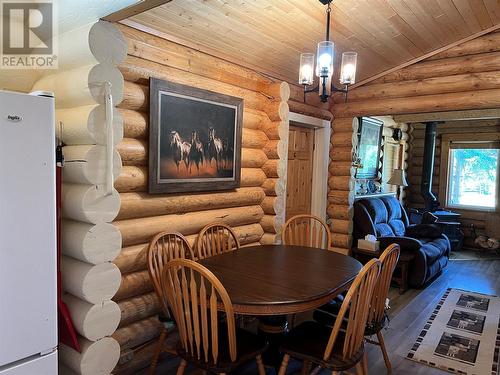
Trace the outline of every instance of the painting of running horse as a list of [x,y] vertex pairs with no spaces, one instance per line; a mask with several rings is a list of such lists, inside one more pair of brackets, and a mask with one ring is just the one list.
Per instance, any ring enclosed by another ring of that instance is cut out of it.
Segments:
[[185,192],[234,189],[240,186],[241,143],[243,99],[153,78],[150,78],[150,132],[149,155],[149,193]]

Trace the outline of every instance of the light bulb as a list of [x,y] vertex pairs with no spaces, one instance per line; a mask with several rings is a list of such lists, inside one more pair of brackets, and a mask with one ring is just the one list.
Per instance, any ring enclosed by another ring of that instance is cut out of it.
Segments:
[[312,75],[313,77],[313,68],[311,65],[307,64],[301,67],[301,76],[302,84],[308,84],[313,80]]
[[323,53],[320,57],[319,59],[319,63],[321,68],[328,67],[330,64],[332,60],[331,56],[327,53]]

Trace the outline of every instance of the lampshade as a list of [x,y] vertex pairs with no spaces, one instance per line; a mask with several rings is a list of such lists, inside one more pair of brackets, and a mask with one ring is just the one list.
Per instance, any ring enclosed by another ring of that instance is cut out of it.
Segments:
[[316,73],[318,77],[329,77],[333,74],[334,52],[334,43],[330,41],[323,41],[318,43],[317,50],[317,60]]
[[314,53],[302,53],[300,56],[299,85],[312,85],[314,79],[313,75],[314,69]]
[[408,185],[407,180],[406,182],[405,174],[403,170],[398,168],[399,169],[394,169],[392,174],[390,178],[387,182],[387,184],[400,186],[407,187]]
[[355,82],[356,71],[357,57],[357,52],[344,52],[342,55],[341,69],[340,76],[340,84],[354,84]]

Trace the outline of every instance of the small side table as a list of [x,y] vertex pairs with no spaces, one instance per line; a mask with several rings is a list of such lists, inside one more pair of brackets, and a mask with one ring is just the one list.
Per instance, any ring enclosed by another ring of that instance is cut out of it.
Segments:
[[[414,254],[406,252],[401,252],[399,260],[392,278],[392,281],[398,285],[399,289],[399,293],[402,294],[409,289],[408,284],[408,274],[409,266],[410,262],[414,259]],[[353,248],[353,254],[354,258],[364,264],[373,258],[377,258],[381,255],[380,251],[375,252],[367,250],[357,248]]]

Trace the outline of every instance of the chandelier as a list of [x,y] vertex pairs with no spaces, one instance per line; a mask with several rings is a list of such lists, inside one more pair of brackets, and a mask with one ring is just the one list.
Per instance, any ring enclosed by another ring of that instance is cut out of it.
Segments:
[[318,92],[321,102],[327,102],[330,97],[336,92],[343,92],[347,102],[348,86],[355,83],[357,56],[357,52],[344,52],[342,56],[340,76],[339,80],[344,88],[338,88],[333,84],[332,79],[334,67],[334,42],[330,41],[330,26],[331,4],[332,0],[319,0],[322,4],[327,5],[326,13],[327,17],[326,24],[326,40],[318,43],[317,48],[315,73],[319,80],[318,85],[313,88],[307,87],[314,83],[314,69],[315,57],[313,53],[302,53],[300,57],[299,82],[304,88],[304,103],[306,98],[306,93]]

